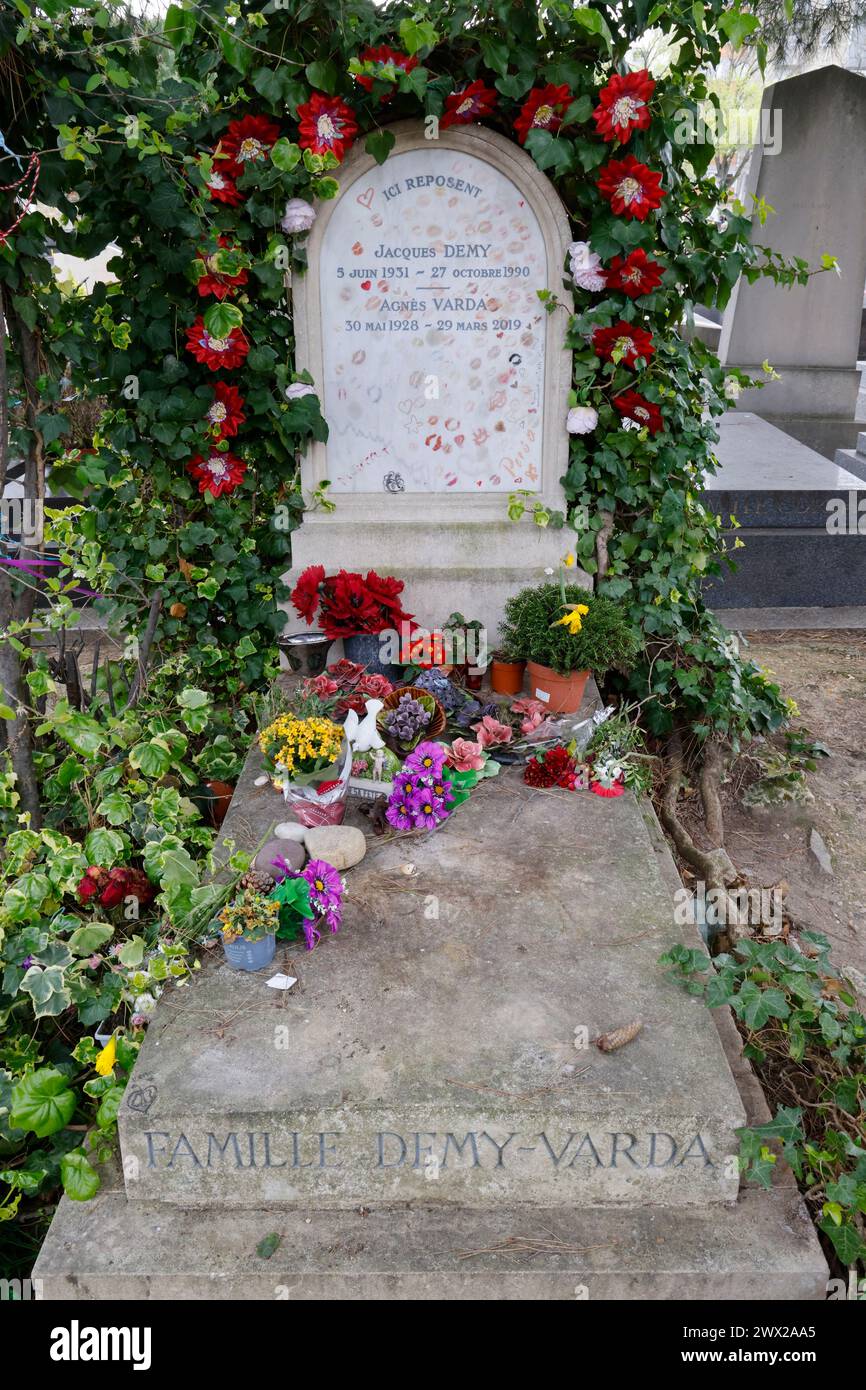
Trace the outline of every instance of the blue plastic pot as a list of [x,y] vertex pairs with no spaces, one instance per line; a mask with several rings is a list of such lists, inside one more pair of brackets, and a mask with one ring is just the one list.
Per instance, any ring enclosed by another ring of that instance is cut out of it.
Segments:
[[273,959],[275,952],[275,934],[271,933],[255,941],[251,942],[241,935],[230,943],[223,941],[224,953],[228,964],[233,968],[248,971],[257,971],[269,965]]

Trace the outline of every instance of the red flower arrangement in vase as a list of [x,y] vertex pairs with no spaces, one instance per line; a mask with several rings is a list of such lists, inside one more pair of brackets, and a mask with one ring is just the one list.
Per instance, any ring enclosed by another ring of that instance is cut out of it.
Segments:
[[318,609],[319,623],[326,636],[334,640],[361,635],[376,635],[387,629],[398,629],[402,622],[411,622],[412,615],[403,611],[399,596],[404,588],[403,582],[392,577],[383,577],[371,570],[366,575],[342,570],[336,575],[326,576],[323,565],[309,566],[301,575],[291,595],[292,601],[298,613],[311,625]]

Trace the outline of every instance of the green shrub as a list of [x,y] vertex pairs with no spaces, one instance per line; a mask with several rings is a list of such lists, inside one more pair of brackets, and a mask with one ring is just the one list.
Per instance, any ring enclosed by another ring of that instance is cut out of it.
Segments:
[[564,626],[553,626],[566,612],[559,583],[553,582],[536,587],[526,588],[507,601],[499,645],[512,654],[551,668],[561,674],[588,669],[599,675],[612,668],[626,669],[639,651],[641,643],[622,605],[612,599],[596,595],[575,585],[566,585],[564,591],[566,604],[586,604],[589,610],[582,618],[582,629],[573,636]]

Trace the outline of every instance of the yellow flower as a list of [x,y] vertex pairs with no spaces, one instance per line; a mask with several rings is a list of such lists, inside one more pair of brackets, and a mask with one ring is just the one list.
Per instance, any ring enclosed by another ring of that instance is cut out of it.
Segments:
[[571,635],[575,635],[581,631],[582,625],[582,617],[589,613],[588,606],[581,604],[570,604],[566,613],[550,625],[554,627],[560,625],[565,626]]
[[567,568],[571,568],[575,566],[576,562],[576,558],[574,552],[568,552],[564,558],[563,556],[562,564]]
[[95,1070],[101,1076],[105,1077],[112,1074],[116,1059],[117,1049],[115,1036],[113,1034],[108,1042],[98,1055],[95,1062]]

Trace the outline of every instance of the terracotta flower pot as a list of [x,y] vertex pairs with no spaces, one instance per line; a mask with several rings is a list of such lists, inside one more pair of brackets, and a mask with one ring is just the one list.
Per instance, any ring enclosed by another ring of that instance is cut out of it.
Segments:
[[526,664],[525,660],[515,661],[507,661],[493,657],[491,665],[491,689],[496,693],[511,695],[519,694],[522,689]]
[[567,714],[576,713],[581,705],[586,684],[590,674],[589,670],[577,671],[562,675],[543,665],[529,661],[527,667],[529,682],[529,695],[542,701],[552,714]]
[[234,785],[218,780],[211,780],[205,784],[208,789],[209,811],[212,822],[216,829],[220,827],[228,811],[234,791]]

